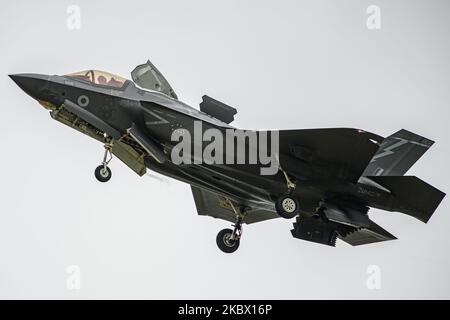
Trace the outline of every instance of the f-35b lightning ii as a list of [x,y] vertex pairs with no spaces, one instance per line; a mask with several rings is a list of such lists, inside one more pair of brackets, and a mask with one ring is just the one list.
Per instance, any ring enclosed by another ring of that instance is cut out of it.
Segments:
[[[403,129],[385,138],[359,129],[343,128],[263,131],[237,130],[230,125],[237,110],[205,95],[198,110],[181,102],[165,78],[150,61],[134,68],[131,74],[133,81],[103,71],[91,70],[65,75],[21,74],[9,75],[15,83],[50,112],[52,118],[103,143],[105,150],[102,164],[95,169],[95,176],[101,183],[111,179],[111,171],[108,166],[113,154],[141,177],[148,169],[190,184],[198,213],[234,222],[234,228],[220,231],[216,240],[219,248],[226,253],[234,252],[239,246],[242,234],[242,224],[249,224],[279,217],[296,219],[291,232],[295,238],[333,246],[338,238],[352,245],[358,245],[397,239],[368,218],[369,207],[408,214],[426,224],[446,194],[414,176],[403,176],[407,171],[432,145],[433,141]],[[252,154],[260,155],[264,144],[271,150],[270,159],[274,161],[276,170],[263,174],[269,162],[248,161]],[[199,161],[197,156],[211,150],[210,142],[217,140],[220,134],[226,137],[210,154],[214,161]],[[190,137],[201,137],[185,144],[186,149],[201,151],[174,159],[174,155],[180,155],[179,142]],[[242,148],[233,144],[240,139]],[[256,137],[256,144],[250,140]]]

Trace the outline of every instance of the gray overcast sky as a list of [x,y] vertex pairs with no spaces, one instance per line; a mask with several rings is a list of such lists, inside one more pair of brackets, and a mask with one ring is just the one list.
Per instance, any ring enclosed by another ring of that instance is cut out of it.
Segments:
[[[108,184],[99,184],[92,173],[101,160],[103,149],[100,144],[52,120],[44,109],[26,95],[8,78],[6,74],[26,72],[61,74],[92,68],[108,71],[128,77],[134,67],[149,58],[165,75],[182,101],[197,107],[204,93],[237,108],[236,127],[251,129],[274,128],[357,127],[386,136],[404,127],[437,142],[409,172],[447,192],[449,188],[450,38],[450,1],[210,1],[15,1],[3,2],[0,14],[0,83],[2,96],[1,119],[2,150],[0,160],[0,298],[285,298],[289,299],[330,298],[450,298],[450,219],[448,199],[444,200],[427,225],[401,214],[371,210],[371,218],[400,239],[395,241],[359,247],[351,247],[340,241],[335,249],[294,239],[289,232],[293,222],[279,219],[245,227],[240,249],[234,255],[225,255],[216,248],[215,237],[219,230],[230,225],[226,222],[197,216],[189,185],[165,178],[161,181],[153,176],[138,177],[116,158],[112,163],[113,178]],[[366,9],[371,3],[381,7],[381,30],[368,30]],[[378,265],[381,271],[381,290],[369,290],[366,286],[368,265]],[[71,265],[79,266],[81,271],[81,290],[68,290],[66,268]],[[81,30],[67,29],[67,7],[74,4],[81,8]]]

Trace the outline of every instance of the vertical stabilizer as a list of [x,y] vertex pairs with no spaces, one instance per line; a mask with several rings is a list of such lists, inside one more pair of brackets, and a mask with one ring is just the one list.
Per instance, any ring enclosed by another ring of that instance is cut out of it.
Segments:
[[428,139],[403,129],[384,139],[376,153],[363,173],[363,176],[403,176],[425,152],[432,146],[434,142]]

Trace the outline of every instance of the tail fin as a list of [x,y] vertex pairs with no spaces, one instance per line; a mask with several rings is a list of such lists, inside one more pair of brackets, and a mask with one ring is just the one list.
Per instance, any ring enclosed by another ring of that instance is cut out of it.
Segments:
[[434,142],[428,139],[403,129],[384,139],[379,148],[362,175],[365,176],[403,176],[413,164],[432,146]]
[[414,217],[426,223],[430,218],[446,194],[414,176],[373,176],[371,177],[367,177],[391,191],[395,198],[394,211],[398,211]]

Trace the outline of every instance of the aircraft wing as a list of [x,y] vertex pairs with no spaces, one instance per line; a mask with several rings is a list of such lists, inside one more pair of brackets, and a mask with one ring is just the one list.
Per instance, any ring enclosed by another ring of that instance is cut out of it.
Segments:
[[283,130],[279,132],[279,136],[280,164],[283,170],[301,179],[320,179],[324,180],[331,179],[338,179],[356,182],[359,178],[380,146],[377,144],[383,140],[383,138],[375,134],[356,129],[344,128],[332,128],[327,129]]
[[161,92],[175,99],[178,99],[176,94],[168,82],[159,70],[148,60],[145,64],[138,65],[131,73],[133,81],[141,87],[147,89]]
[[[209,191],[205,189],[194,186],[191,186],[192,191],[198,214],[212,217],[232,222],[236,222],[236,216],[231,207],[224,197],[214,192]],[[249,224],[263,221],[279,217],[273,209],[273,211],[265,209],[256,208],[247,210],[243,222]],[[234,205],[239,206],[239,200],[236,204]]]

